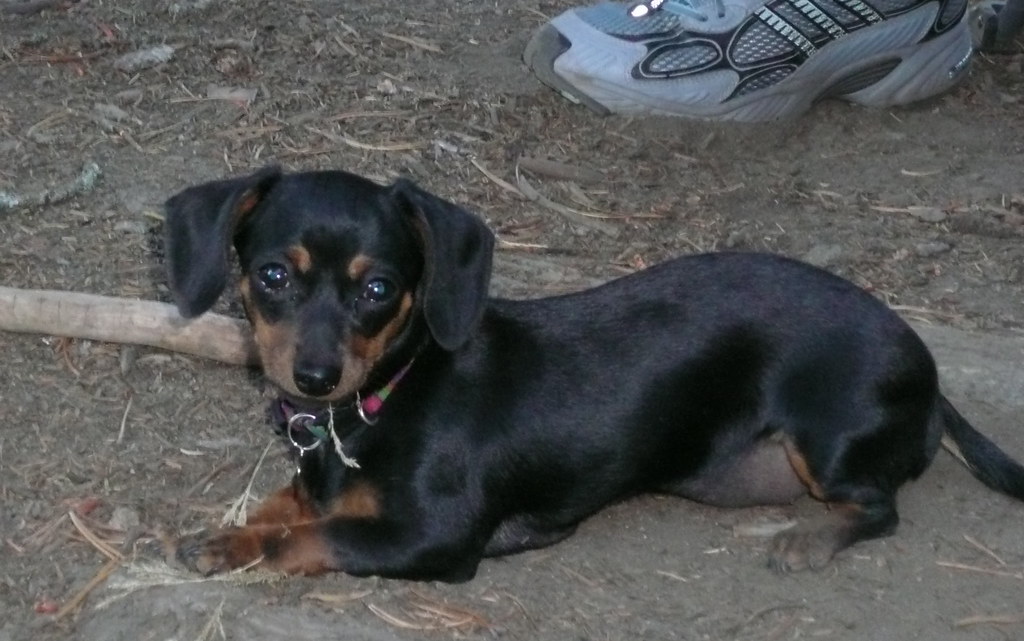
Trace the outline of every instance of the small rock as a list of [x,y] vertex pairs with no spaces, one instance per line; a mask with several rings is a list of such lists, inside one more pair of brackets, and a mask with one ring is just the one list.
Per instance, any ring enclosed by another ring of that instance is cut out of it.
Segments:
[[947,217],[946,213],[937,207],[925,206],[911,206],[906,209],[912,216],[924,222],[936,223],[944,221]]
[[131,508],[123,506],[115,508],[107,524],[111,529],[124,532],[136,528],[140,525],[141,520],[137,511]]
[[258,90],[254,88],[242,88],[221,86],[210,83],[207,87],[207,98],[214,100],[223,100],[235,103],[241,105],[247,105],[253,102],[257,96]]
[[168,7],[168,13],[174,16],[181,13],[186,13],[202,11],[208,8],[213,2],[213,0],[186,0],[181,2],[172,2]]
[[132,104],[137,102],[142,99],[144,92],[140,89],[129,89],[118,92],[114,96],[114,100],[122,104]]
[[951,246],[947,243],[939,241],[929,241],[925,242],[922,242],[915,245],[915,251],[919,257],[930,257],[945,253],[951,250]]
[[811,248],[803,257],[806,262],[819,267],[826,267],[834,264],[840,259],[843,254],[843,250],[841,246],[837,244],[819,244]]
[[122,221],[114,224],[114,231],[127,233],[142,234],[147,233],[148,229],[147,223],[139,221]]
[[129,73],[149,68],[169,61],[173,56],[175,52],[175,48],[167,44],[135,51],[124,55],[116,59],[113,64],[116,69]]
[[129,113],[113,104],[101,103],[94,103],[94,111],[99,117],[116,122],[122,122],[130,120]]
[[724,243],[726,248],[732,250],[748,248],[753,247],[753,241],[749,233],[745,230],[741,229],[737,229],[730,232]]

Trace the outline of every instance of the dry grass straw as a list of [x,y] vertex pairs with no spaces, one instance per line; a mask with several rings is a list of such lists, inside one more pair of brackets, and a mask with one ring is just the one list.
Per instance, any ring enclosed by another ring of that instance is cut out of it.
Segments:
[[247,507],[252,495],[252,488],[256,477],[274,441],[269,441],[255,465],[246,487],[242,494],[233,502],[222,518],[220,523],[221,527],[229,525],[242,526],[247,522]]
[[196,641],[208,641],[213,638],[215,633],[219,635],[220,639],[227,639],[222,620],[223,611],[226,598],[222,597],[221,601],[211,614],[205,625],[196,638]]
[[103,583],[123,562],[123,555],[104,540],[85,524],[81,517],[71,510],[67,514],[76,529],[84,539],[102,554],[108,558],[107,562],[90,581],[71,597],[55,614],[54,620],[60,620],[76,610],[94,589]]
[[410,589],[413,599],[409,599],[403,608],[400,616],[371,603],[366,604],[369,611],[390,625],[403,629],[423,631],[456,629],[462,631],[467,631],[490,627],[491,623],[485,616],[468,608],[450,605],[414,589]]
[[163,562],[139,562],[125,566],[125,572],[113,577],[108,586],[114,593],[96,604],[96,610],[104,609],[114,603],[143,590],[158,587],[168,587],[209,583],[223,583],[235,585],[250,585],[271,583],[280,580],[284,575],[261,571],[250,571],[254,566],[262,561],[262,557],[247,565],[227,573],[201,577],[184,570],[176,569]]
[[[971,564],[949,561],[936,561],[936,565],[955,570],[978,573],[992,576],[1024,580],[1024,571],[1017,570],[992,568]],[[972,536],[964,534],[963,538],[973,547],[996,562],[1000,566],[1006,568],[1007,564],[998,554]]]
[[76,530],[82,535],[82,537],[108,559],[120,562],[124,558],[122,554],[99,536],[85,524],[81,517],[80,517],[72,510],[67,513]]
[[438,46],[430,42],[420,38],[409,36],[404,36],[384,31],[380,33],[383,37],[404,43],[414,47],[420,49],[434,53],[443,53],[443,50]]
[[329,593],[316,591],[305,594],[301,597],[304,600],[314,601],[334,608],[338,608],[356,601],[358,601],[373,593],[372,589],[363,590],[346,593]]
[[1024,623],[1024,613],[1017,614],[989,615],[975,615],[962,618],[954,622],[954,627],[959,628],[969,627],[969,626],[986,624],[991,625],[1011,625]]
[[367,151],[410,151],[424,148],[427,144],[420,142],[409,142],[383,143],[375,144],[362,142],[345,135],[332,133],[312,126],[306,126],[306,130],[321,136],[330,141],[348,146],[357,149]]
[[106,580],[122,563],[120,559],[110,559],[91,580],[60,608],[54,616],[54,620],[60,620],[78,608],[92,591]]

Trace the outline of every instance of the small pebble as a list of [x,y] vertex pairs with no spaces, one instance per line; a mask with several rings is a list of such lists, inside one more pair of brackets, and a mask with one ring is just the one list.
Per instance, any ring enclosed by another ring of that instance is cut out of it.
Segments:
[[937,207],[923,206],[912,206],[907,208],[909,213],[914,217],[924,222],[936,223],[944,221],[947,217],[946,213]]
[[939,241],[929,241],[927,242],[922,242],[915,245],[915,252],[922,257],[930,257],[945,253],[950,251],[951,247],[949,244]]
[[175,52],[175,48],[169,45],[160,45],[146,49],[138,50],[124,55],[118,58],[114,61],[113,66],[118,70],[130,73],[153,67],[166,62],[172,58]]
[[141,521],[138,512],[131,508],[124,506],[120,506],[115,508],[107,524],[111,529],[124,532],[138,527]]
[[837,244],[821,244],[813,247],[804,255],[803,259],[810,264],[820,267],[826,267],[835,264],[843,256],[843,250],[841,246]]

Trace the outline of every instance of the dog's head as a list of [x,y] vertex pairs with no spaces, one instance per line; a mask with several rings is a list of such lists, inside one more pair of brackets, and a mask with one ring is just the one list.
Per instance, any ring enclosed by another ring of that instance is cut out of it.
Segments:
[[494,239],[482,221],[465,210],[428,193],[404,179],[385,187],[349,173],[334,171],[286,174],[274,166],[245,177],[202,184],[182,191],[166,202],[166,250],[170,285],[180,312],[189,318],[206,312],[223,292],[229,277],[231,246],[235,247],[241,268],[241,291],[266,375],[289,395],[325,402],[337,402],[362,389],[376,364],[427,336],[446,350],[456,350],[469,339],[486,303]]

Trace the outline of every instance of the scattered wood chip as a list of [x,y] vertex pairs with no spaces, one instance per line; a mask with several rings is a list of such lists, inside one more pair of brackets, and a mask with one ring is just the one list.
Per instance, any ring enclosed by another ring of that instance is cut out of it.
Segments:
[[382,36],[407,44],[414,47],[435,53],[443,53],[443,50],[438,46],[430,42],[420,38],[415,37],[398,35],[388,32],[382,32]]
[[353,148],[371,151],[409,151],[423,148],[426,144],[422,143],[401,142],[397,143],[375,144],[365,143],[351,138],[342,134],[336,134],[316,128],[308,125],[305,129],[322,136],[330,141],[346,145]]
[[606,216],[588,214],[555,202],[549,199],[536,190],[517,169],[517,181],[519,191],[529,200],[550,210],[560,214],[573,223],[602,233],[614,238],[618,236],[620,231],[618,227],[596,218],[602,218]]
[[912,206],[906,207],[870,206],[872,210],[884,213],[906,213],[911,215],[916,218],[925,222],[931,222],[935,223],[944,221],[947,216],[943,210],[937,207],[931,206]]
[[258,94],[258,90],[254,88],[249,88],[227,87],[209,84],[206,93],[207,98],[211,100],[222,100],[232,102],[243,106],[251,104],[256,98]]
[[600,183],[605,181],[605,176],[596,170],[590,168],[544,159],[526,156],[521,156],[517,161],[519,167],[530,172],[551,177],[559,180],[572,181],[587,184]]
[[474,158],[471,158],[470,161],[481,173],[497,185],[520,198],[526,199],[526,196],[515,186],[501,178],[492,172],[482,163]]

